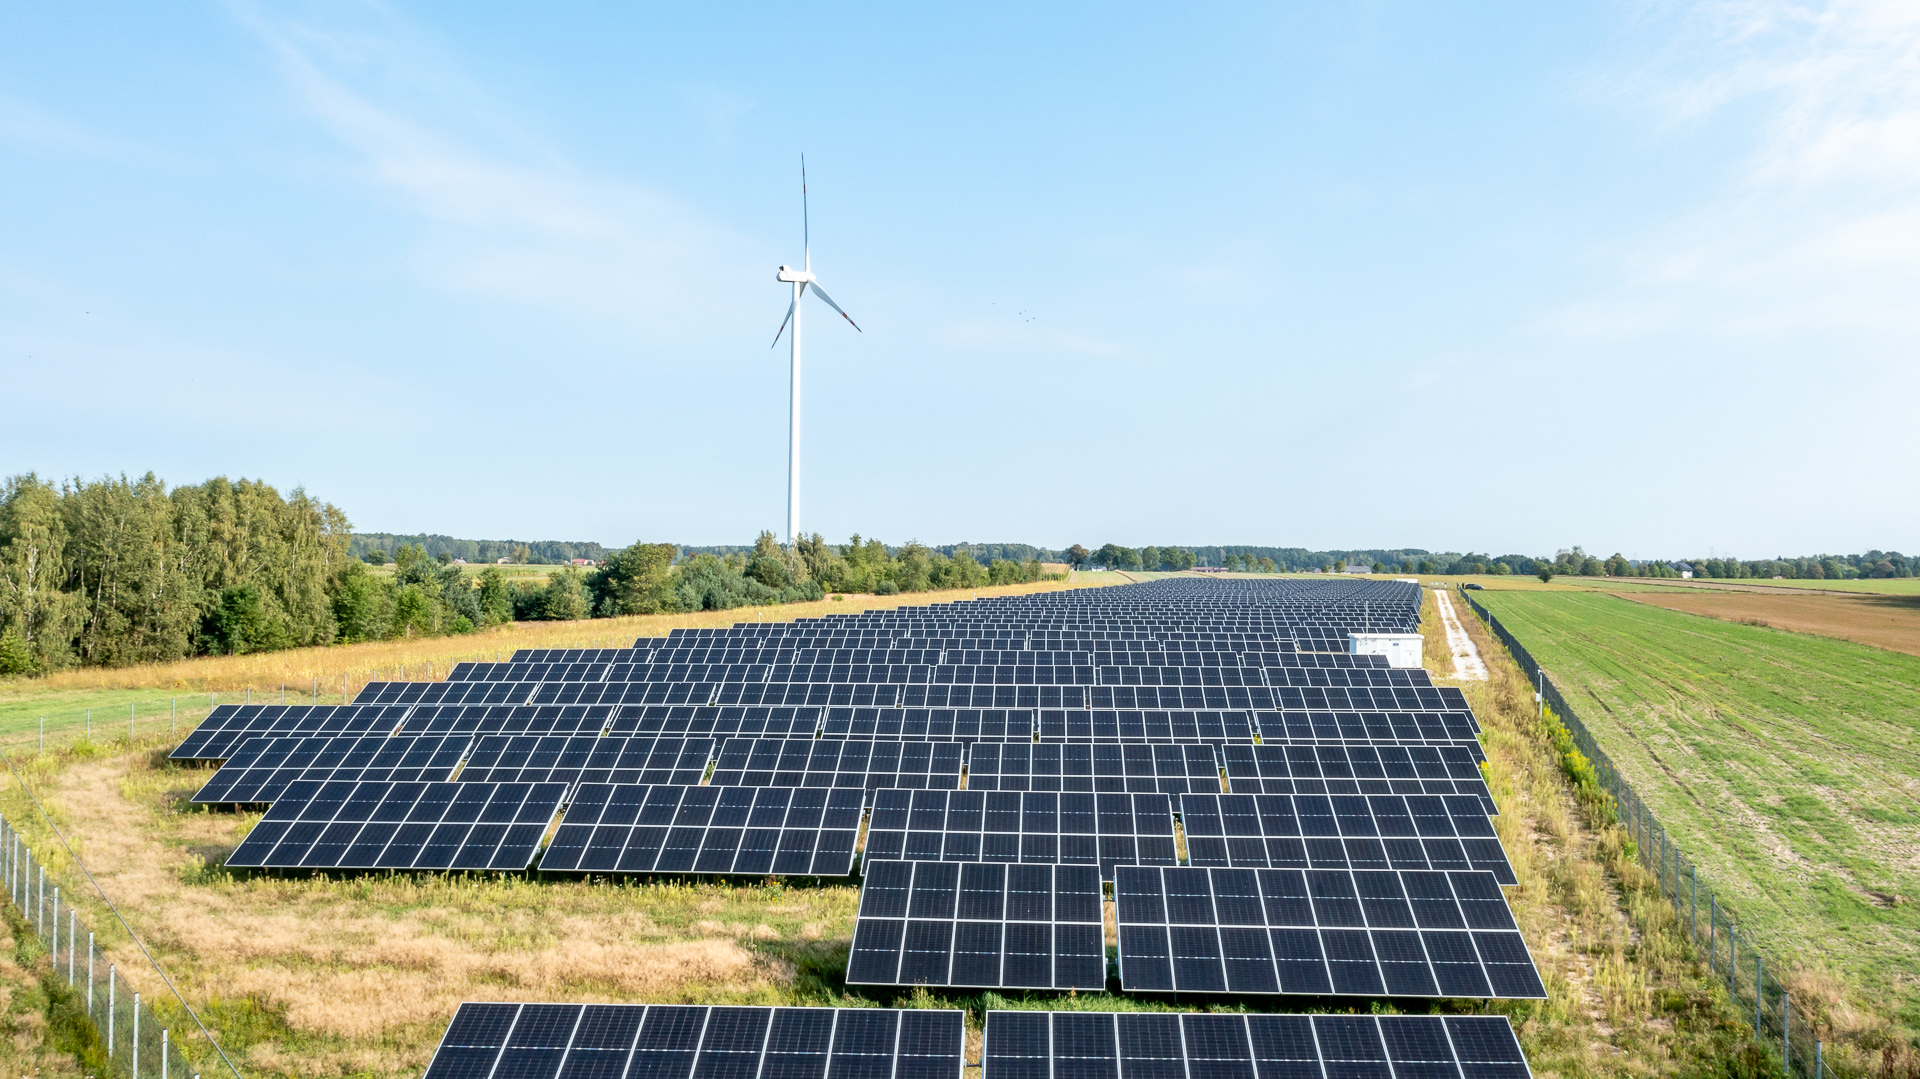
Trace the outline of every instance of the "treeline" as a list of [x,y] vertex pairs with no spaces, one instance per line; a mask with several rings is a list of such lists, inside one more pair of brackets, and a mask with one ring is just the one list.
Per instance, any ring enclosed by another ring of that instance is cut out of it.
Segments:
[[285,499],[264,482],[220,478],[170,489],[151,473],[136,481],[121,477],[53,484],[30,473],[9,478],[0,494],[0,674],[32,673],[80,665],[120,665],[168,660],[198,654],[331,643],[337,636],[333,607],[333,583],[348,564],[348,522],[341,511],[296,489]]
[[600,562],[607,558],[607,548],[596,542],[493,540],[470,540],[441,535],[420,534],[411,536],[385,533],[355,533],[349,539],[349,555],[364,559],[370,552],[391,562],[400,548],[407,545],[418,547],[432,558],[459,559],[471,564],[498,562],[502,559],[515,564],[567,564],[576,559]]
[[[1068,552],[1018,543],[963,543],[927,546],[926,551],[951,559],[966,555],[982,566],[989,566],[998,561],[1025,563],[1032,561],[1047,563],[1068,562]],[[735,555],[754,556],[758,545],[717,545],[711,546],[682,548],[682,557],[690,559],[700,554],[710,554],[723,559]],[[905,548],[888,545],[886,549],[890,556],[898,556]]]

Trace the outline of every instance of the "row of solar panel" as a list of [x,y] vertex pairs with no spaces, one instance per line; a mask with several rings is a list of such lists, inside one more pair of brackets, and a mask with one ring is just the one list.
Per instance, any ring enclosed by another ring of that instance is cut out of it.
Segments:
[[815,708],[776,706],[447,705],[319,707],[266,705],[217,707],[170,755],[175,760],[228,760],[243,739],[257,735],[377,733],[425,734],[667,734],[685,736],[863,737],[966,741],[1115,742],[1251,742],[1257,732],[1267,742],[1315,740],[1472,743],[1478,729],[1467,712],[1420,713],[1242,712],[1203,710],[1063,710]]
[[729,683],[807,683],[1061,686],[1252,687],[1312,686],[1434,689],[1425,671],[1416,668],[1248,666],[1228,665],[1041,665],[1032,663],[996,665],[931,665],[911,663],[673,663],[643,664],[556,664],[460,663],[451,671],[448,682]]
[[407,682],[369,684],[354,698],[357,705],[602,704],[644,704],[929,707],[1186,709],[1383,711],[1466,711],[1465,699],[1452,687],[1430,690],[1322,687],[1024,686],[815,683]]
[[[448,780],[458,773],[461,782],[594,782],[691,785],[703,783],[711,762],[714,785],[958,790],[964,766],[970,791],[1219,793],[1223,772],[1213,746],[1204,743],[1057,745],[975,743],[970,754],[962,743],[837,739],[729,739],[721,743],[706,739],[572,735],[420,736],[319,736],[250,737],[193,798],[198,804],[271,802],[296,781]],[[1482,814],[1497,811],[1465,747],[1295,745],[1223,746],[1228,788],[1243,795],[1261,793],[1272,799],[1291,794],[1355,793],[1464,796]],[[1264,826],[1251,801],[1236,797],[1225,804],[1225,825],[1203,826],[1199,834],[1259,836]],[[1365,813],[1364,799],[1336,803]],[[1222,809],[1200,810],[1205,821],[1220,819]],[[1272,836],[1302,833],[1268,830]]]

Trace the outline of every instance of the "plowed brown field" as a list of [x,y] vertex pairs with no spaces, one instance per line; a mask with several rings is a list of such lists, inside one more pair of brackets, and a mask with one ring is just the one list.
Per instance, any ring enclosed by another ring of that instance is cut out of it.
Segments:
[[1622,593],[1622,598],[1674,610],[1743,623],[1843,639],[1920,657],[1920,597],[1829,592],[1794,594],[1779,592],[1677,590]]

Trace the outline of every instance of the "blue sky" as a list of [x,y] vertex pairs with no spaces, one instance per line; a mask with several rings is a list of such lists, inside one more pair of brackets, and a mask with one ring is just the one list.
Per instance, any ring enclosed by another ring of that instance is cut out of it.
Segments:
[[58,476],[155,471],[173,483],[246,474],[333,500],[364,530],[575,539],[739,543],[785,520],[786,348],[768,349],[788,297],[772,271],[801,257],[797,158],[809,160],[815,269],[864,334],[814,305],[807,323],[803,529],[901,540],[1398,546],[1683,556],[1920,548],[1912,475],[1920,456],[1920,11],[1910,4],[1725,1],[1699,4],[1001,5],[910,7],[405,4],[12,5],[0,10],[0,467]]

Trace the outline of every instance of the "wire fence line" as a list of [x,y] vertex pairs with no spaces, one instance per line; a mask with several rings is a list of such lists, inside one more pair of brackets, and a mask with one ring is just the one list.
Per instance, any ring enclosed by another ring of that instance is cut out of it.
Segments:
[[[13,821],[0,814],[0,883],[36,943],[45,950],[48,966],[46,985],[56,1007],[68,1006],[83,1015],[91,1025],[108,1074],[136,1079],[200,1079],[203,1064],[211,1064],[237,1079],[240,1073],[72,848],[9,758],[7,765],[77,869],[166,988],[170,1004],[141,999],[112,961],[107,961],[94,929],[80,918],[71,882],[64,888]],[[176,1010],[193,1024],[176,1034],[162,1015]]]
[[1808,1016],[1795,1011],[1789,989],[1775,975],[1782,965],[1761,953],[1740,931],[1732,913],[1709,884],[1702,881],[1698,868],[1672,840],[1655,814],[1604,751],[1545,670],[1493,613],[1461,588],[1461,597],[1500,641],[1534,684],[1542,715],[1563,725],[1591,764],[1601,785],[1613,799],[1620,821],[1633,840],[1639,862],[1658,878],[1660,887],[1715,976],[1723,980],[1735,1005],[1749,1016],[1755,1039],[1771,1052],[1778,1052],[1789,1074],[1825,1079],[1837,1075],[1824,1056],[1824,1044]]

